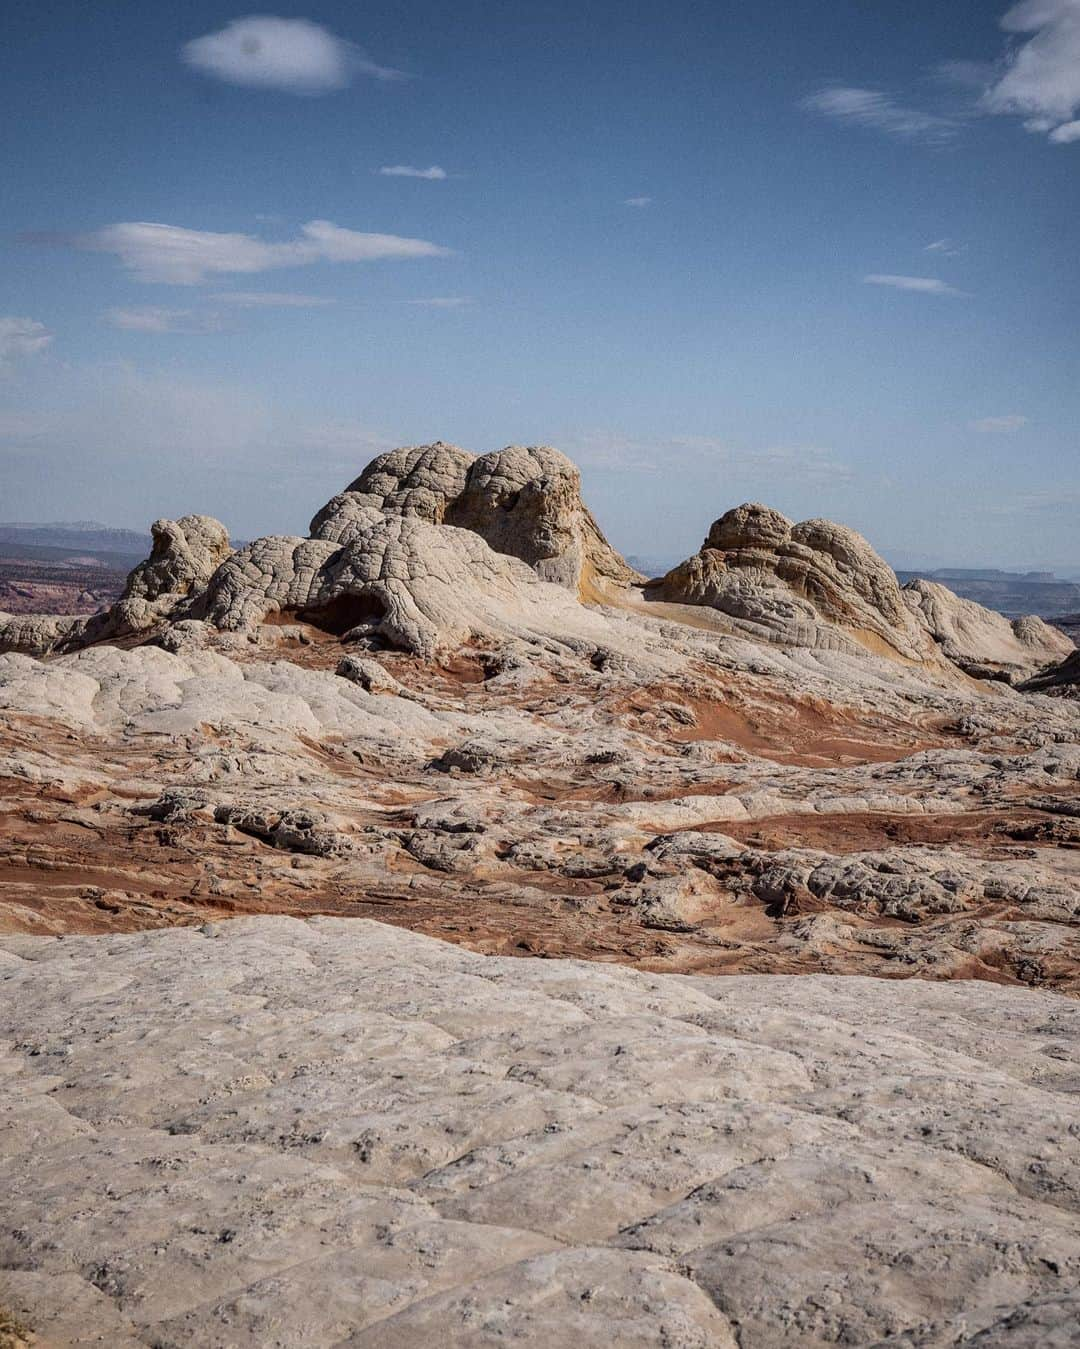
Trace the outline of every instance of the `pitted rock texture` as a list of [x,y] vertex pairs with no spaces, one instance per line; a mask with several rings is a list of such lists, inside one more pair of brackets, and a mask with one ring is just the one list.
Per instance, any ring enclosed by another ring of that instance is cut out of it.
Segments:
[[700,552],[646,588],[650,597],[682,604],[708,606],[730,618],[739,632],[788,645],[847,651],[866,649],[915,661],[934,660],[936,653],[925,629],[909,610],[893,572],[857,532],[829,521],[811,520],[796,525],[770,507],[752,503],[731,510],[713,524]]
[[0,939],[0,1130],[0,1301],[53,1347],[96,1344],[177,1349],[559,1345],[741,1349],[859,1345],[1023,1347],[1072,1344],[1080,1298],[1080,1154],[1075,1141],[1080,1007],[1051,994],[991,987],[834,978],[684,978],[577,962],[487,958],[373,922],[258,918],[150,934],[57,940],[11,936]]
[[368,465],[356,480],[322,509],[311,522],[310,532],[313,537],[338,539],[342,521],[347,521],[350,511],[361,505],[370,506],[390,514],[413,515],[434,524],[443,524],[448,505],[464,490],[467,474],[474,457],[469,451],[440,441],[430,445],[397,449],[379,456]]
[[1010,620],[972,601],[961,598],[939,583],[917,578],[904,586],[902,594],[944,655],[967,673],[977,678],[1001,678],[1017,684],[1063,661],[1075,648],[1066,635],[1034,615]]

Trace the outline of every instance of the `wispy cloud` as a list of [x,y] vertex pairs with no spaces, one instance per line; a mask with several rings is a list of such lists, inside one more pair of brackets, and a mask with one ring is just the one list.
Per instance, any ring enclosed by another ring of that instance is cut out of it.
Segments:
[[850,124],[875,130],[894,138],[940,144],[948,143],[957,133],[957,123],[952,119],[904,105],[883,91],[849,86],[828,86],[805,98],[800,105],[804,110]]
[[378,168],[378,172],[381,176],[410,178],[431,181],[441,181],[446,180],[448,176],[446,170],[437,165],[433,165],[425,169],[408,165],[391,165]]
[[926,245],[923,251],[945,257],[958,257],[964,253],[964,247],[955,243],[948,238],[934,241]]
[[976,419],[969,423],[969,428],[979,433],[1004,434],[1011,434],[1020,430],[1028,424],[1028,419],[1025,415],[1012,414],[1000,416],[993,416]]
[[241,292],[223,292],[210,297],[215,301],[241,308],[312,308],[332,306],[338,302],[334,298],[307,294],[286,292],[264,292],[245,291]]
[[1004,70],[985,92],[981,106],[990,113],[1019,115],[1027,119],[1025,125],[1030,131],[1048,133],[1052,142],[1064,145],[1080,139],[1080,125],[1076,121],[1080,108],[1080,0],[1023,0],[1006,11],[999,23],[1007,33],[1028,36],[1008,50],[1004,58]]
[[472,296],[436,296],[407,300],[409,305],[441,309],[451,309],[463,307],[472,303]]
[[963,292],[939,279],[923,277],[888,274],[871,274],[863,277],[863,283],[872,285],[892,288],[915,293],[940,296],[961,296]]
[[52,342],[53,335],[43,323],[26,317],[0,316],[0,370],[20,359],[40,353]]
[[635,196],[624,199],[623,205],[635,208],[644,208],[650,206],[653,202],[653,197],[643,195],[641,196]]
[[134,308],[113,308],[105,312],[105,318],[112,326],[122,330],[156,334],[171,334],[202,335],[219,332],[222,326],[219,316],[212,313],[201,313],[191,310],[171,309],[151,306]]
[[308,95],[325,94],[346,87],[356,75],[365,75],[384,82],[404,78],[403,72],[375,64],[354,44],[310,20],[259,15],[235,19],[219,30],[187,42],[181,50],[181,59],[195,71],[231,84]]
[[253,273],[320,262],[360,262],[384,259],[412,259],[450,256],[450,250],[425,240],[349,230],[328,221],[314,220],[302,226],[297,239],[273,243],[248,234],[197,231],[163,223],[123,221],[73,240],[81,248],[114,254],[141,281],[185,285],[198,284],[215,275]]

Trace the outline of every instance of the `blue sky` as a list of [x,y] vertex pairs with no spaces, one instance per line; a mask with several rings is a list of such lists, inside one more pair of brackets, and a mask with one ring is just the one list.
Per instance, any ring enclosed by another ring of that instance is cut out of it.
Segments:
[[256,21],[235,5],[21,1],[8,19],[0,67],[5,143],[0,159],[5,245],[0,252],[0,516],[9,519],[96,518],[122,526],[197,510],[219,515],[238,535],[304,531],[311,513],[382,448],[443,438],[482,452],[509,443],[555,443],[582,464],[588,499],[614,542],[635,554],[684,554],[698,546],[711,520],[743,499],[762,499],[798,518],[825,514],[859,528],[899,566],[908,561],[1080,567],[1075,522],[1080,502],[1080,1],[762,0],[758,3],[508,2],[277,5]]

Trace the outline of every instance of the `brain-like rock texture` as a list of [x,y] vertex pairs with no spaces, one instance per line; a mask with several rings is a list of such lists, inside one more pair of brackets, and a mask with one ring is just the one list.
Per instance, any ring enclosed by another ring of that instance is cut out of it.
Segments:
[[637,576],[607,542],[581,498],[580,473],[560,451],[545,447],[513,447],[478,458],[470,467],[464,489],[448,509],[447,522],[478,532],[495,550],[522,558],[543,578],[588,596],[597,578],[625,583]]
[[507,635],[560,628],[569,633],[588,625],[588,615],[565,590],[540,580],[536,573],[518,559],[493,551],[482,538],[467,530],[431,524],[417,515],[385,514],[366,506],[354,511],[339,543],[324,539],[265,538],[239,551],[217,571],[195,612],[220,630],[246,630],[285,609],[333,634],[380,638],[387,645],[429,657],[477,636]]
[[864,538],[849,528],[820,519],[795,524],[768,506],[751,503],[732,509],[713,524],[700,552],[648,587],[650,596],[672,602],[709,607],[728,617],[739,631],[784,644],[848,651],[869,650],[914,661],[935,660],[936,651],[926,631],[905,602],[895,575]]
[[[451,444],[439,442],[383,453],[311,520],[310,535],[259,538],[234,555],[223,525],[204,515],[154,523],[152,555],[132,571],[121,599],[108,612],[88,618],[0,615],[0,651],[39,655],[77,650],[97,642],[146,634],[176,649],[205,639],[199,621],[218,631],[253,634],[266,620],[299,619],[341,637],[370,638],[428,658],[473,639],[589,640],[596,628],[581,600],[640,612],[639,575],[611,548],[582,500],[580,474],[566,457],[550,447],[513,447],[477,457]],[[747,503],[715,521],[699,553],[644,589],[646,598],[670,605],[708,607],[717,629],[759,641],[860,656],[868,652],[918,664],[955,678],[957,666],[970,673],[1017,682],[1063,659],[1070,641],[1034,617],[1008,622],[934,584],[919,582],[901,592],[894,573],[858,533],[822,519],[795,524],[768,506]]]
[[402,448],[378,456],[339,496],[332,499],[312,520],[310,530],[312,537],[337,538],[341,524],[347,524],[358,507],[372,507],[388,513],[416,516],[433,524],[443,523],[448,506],[464,489],[468,470],[474,459],[470,452],[442,441],[430,445]]
[[1080,1276],[1080,1157],[1074,1143],[1079,1007],[1051,994],[996,987],[824,977],[677,978],[588,963],[489,958],[364,920],[260,918],[154,933],[92,938],[0,937],[0,1038],[5,1088],[0,1103],[0,1301],[52,1346],[414,1349],[581,1346],[585,1349],[822,1349],[826,1345],[1014,1349],[1075,1344]]
[[204,515],[188,515],[176,521],[160,518],[150,527],[153,540],[151,555],[130,572],[121,598],[105,612],[82,618],[49,615],[17,616],[0,615],[0,652],[22,652],[33,654],[74,650],[91,643],[136,634],[178,615],[188,600],[202,592],[218,568],[232,552],[227,531],[219,521]]
[[220,522],[208,516],[188,515],[177,521],[159,519],[151,525],[153,544],[150,556],[130,573],[123,595],[110,612],[108,626],[110,636],[145,629],[174,611],[186,598],[203,589],[232,551],[226,529]]
[[476,458],[456,446],[441,443],[399,450],[377,457],[343,493],[333,499],[312,521],[311,534],[318,538],[347,541],[372,508],[386,514],[414,516],[433,524],[447,523],[482,536],[494,551],[524,560],[541,577],[590,598],[597,580],[626,583],[639,578],[609,545],[582,500],[580,474],[568,458],[549,447],[512,447]]
[[1003,678],[1013,682],[1023,680],[1048,667],[1059,664],[1075,649],[1072,642],[1060,631],[1034,615],[1010,620],[974,602],[958,596],[941,584],[923,579],[914,579],[903,588],[904,598],[947,658],[975,677]]

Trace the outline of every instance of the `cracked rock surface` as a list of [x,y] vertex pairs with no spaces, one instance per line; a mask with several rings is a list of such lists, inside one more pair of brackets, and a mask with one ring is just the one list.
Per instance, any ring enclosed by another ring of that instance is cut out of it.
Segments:
[[1080,1006],[1052,994],[972,984],[825,977],[671,977],[594,963],[491,958],[366,920],[259,918],[153,933],[57,940],[10,935],[0,939],[0,1190],[0,1301],[51,1345],[172,1346],[553,1346],[1067,1345],[1075,1331],[1080,1277],[1080,1154],[1076,1108]]

